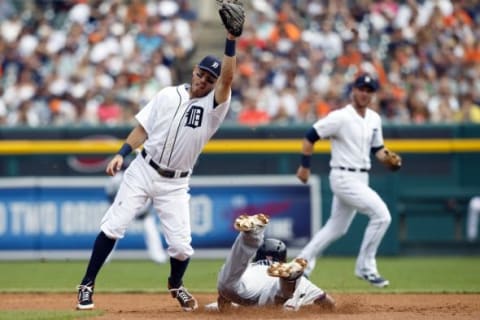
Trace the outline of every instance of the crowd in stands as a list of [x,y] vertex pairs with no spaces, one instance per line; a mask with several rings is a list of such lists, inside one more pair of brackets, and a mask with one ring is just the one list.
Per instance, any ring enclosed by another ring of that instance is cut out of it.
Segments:
[[[350,82],[361,72],[370,72],[378,78],[381,86],[373,106],[387,123],[413,124],[436,123],[480,123],[480,1],[471,0],[244,0],[248,10],[244,33],[237,43],[238,67],[228,121],[245,125],[310,123],[349,102]],[[121,125],[133,123],[133,115],[161,88],[181,80],[182,67],[189,66],[196,47],[195,31],[202,26],[189,0],[67,0],[63,1],[47,0],[16,2],[0,0],[0,123],[7,126],[86,125]]]
[[28,126],[35,127],[51,125],[65,126],[74,125],[124,125],[132,122],[134,114],[160,89],[177,81],[179,74],[195,48],[193,32],[198,19],[196,12],[191,9],[188,1],[163,0],[159,1],[129,0],[35,0],[18,1],[0,0],[0,123],[9,126]]
[[300,0],[294,1],[256,0],[251,2],[254,9],[248,16],[248,25],[239,43],[239,63],[240,81],[236,82],[235,96],[239,103],[237,118],[240,123],[255,125],[267,123],[292,123],[311,122],[332,110],[343,106],[349,102],[350,83],[359,72],[370,72],[378,77],[381,87],[373,107],[380,113],[385,122],[406,124],[480,122],[480,2],[464,0],[355,0]]

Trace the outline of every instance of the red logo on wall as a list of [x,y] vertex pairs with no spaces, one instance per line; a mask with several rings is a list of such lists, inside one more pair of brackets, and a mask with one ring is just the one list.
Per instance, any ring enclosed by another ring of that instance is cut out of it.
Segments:
[[[112,157],[112,155],[72,155],[67,158],[67,163],[69,167],[75,171],[83,173],[97,173],[104,172],[106,167],[108,163]],[[82,138],[82,140],[103,140],[101,141],[110,140],[115,141],[119,139],[115,137],[107,135],[94,135]]]

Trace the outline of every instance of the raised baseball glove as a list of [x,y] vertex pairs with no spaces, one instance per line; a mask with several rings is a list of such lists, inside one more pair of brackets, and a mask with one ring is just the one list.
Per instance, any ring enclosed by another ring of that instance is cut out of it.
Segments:
[[402,165],[402,160],[400,156],[394,152],[386,149],[384,150],[385,154],[385,157],[383,161],[382,161],[387,168],[392,171],[396,171],[399,170]]
[[236,0],[225,0],[221,1],[217,1],[220,7],[218,11],[221,18],[222,22],[229,33],[236,37],[240,36],[243,31],[243,27],[245,20],[245,13],[243,5],[240,1]]

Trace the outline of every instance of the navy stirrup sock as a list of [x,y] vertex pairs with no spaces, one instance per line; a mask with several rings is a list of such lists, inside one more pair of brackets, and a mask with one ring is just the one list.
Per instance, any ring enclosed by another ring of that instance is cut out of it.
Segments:
[[90,283],[93,284],[95,281],[97,275],[103,264],[112,250],[116,242],[116,239],[110,239],[101,231],[98,235],[95,241],[90,259],[85,276],[84,277],[81,284],[86,285]]
[[183,285],[183,276],[188,266],[190,259],[189,259],[182,261],[179,260],[171,257],[170,260],[170,264],[171,268],[170,277],[168,278],[168,282],[171,288],[178,288]]

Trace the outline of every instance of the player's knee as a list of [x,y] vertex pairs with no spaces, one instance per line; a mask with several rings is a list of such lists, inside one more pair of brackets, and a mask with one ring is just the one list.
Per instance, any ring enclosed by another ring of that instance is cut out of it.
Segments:
[[375,223],[376,223],[383,226],[387,227],[389,226],[391,222],[391,218],[390,214],[383,214],[378,216],[374,219],[373,219]]
[[383,216],[382,216],[380,220],[383,224],[390,225],[392,219],[390,214],[388,214]]
[[114,240],[122,239],[125,233],[120,230],[114,230],[105,226],[102,226],[101,228],[101,232],[103,232],[107,238]]
[[167,251],[171,257],[179,260],[182,261],[186,260],[192,256],[194,251],[191,245],[189,244],[178,244],[170,245]]
[[386,205],[384,205],[376,208],[372,208],[372,213],[373,214],[369,215],[372,222],[388,226],[391,222],[391,215]]
[[181,261],[185,261],[186,260],[191,256],[185,253],[178,252],[173,255],[170,255],[171,257]]

